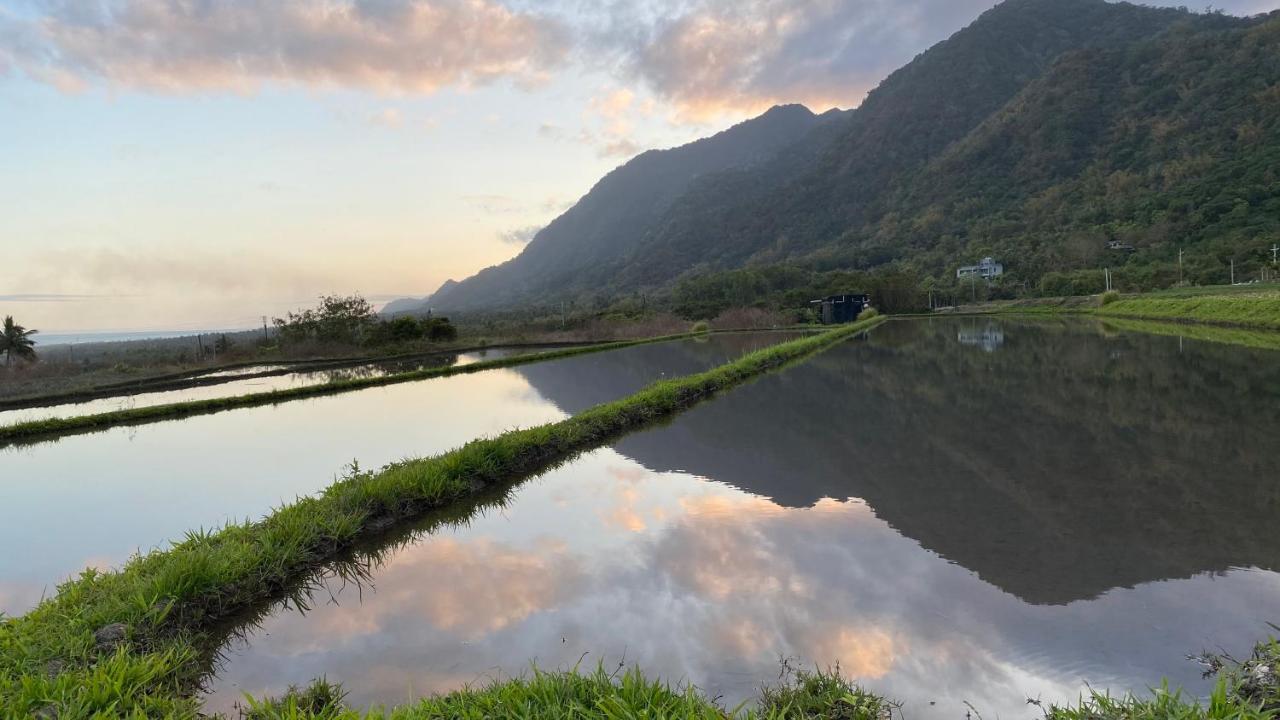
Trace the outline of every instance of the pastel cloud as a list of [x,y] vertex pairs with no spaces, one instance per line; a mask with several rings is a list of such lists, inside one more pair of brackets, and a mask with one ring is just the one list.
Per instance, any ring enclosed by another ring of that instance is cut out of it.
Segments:
[[445,86],[479,84],[507,77],[525,83],[538,82],[565,59],[565,31],[554,20],[515,11],[490,0],[112,0],[105,2],[49,3],[42,17],[27,22],[11,18],[0,27],[0,36],[14,39],[7,63],[0,55],[0,69],[13,64],[32,76],[70,90],[94,83],[155,91],[221,90],[250,91],[267,81],[315,87],[348,87],[392,93],[428,93]]
[[544,226],[542,225],[531,225],[500,232],[499,237],[502,242],[515,245],[524,245],[531,241]]
[[993,4],[987,0],[917,0],[913,2],[887,2],[880,0],[702,0],[685,12],[657,22],[627,52],[621,64],[676,107],[677,119],[705,120],[723,113],[754,113],[777,103],[802,102],[817,110],[853,106],[888,73],[931,44],[946,37]]
[[[586,4],[563,0],[534,3],[499,0],[33,0],[37,12],[22,17],[0,13],[0,74],[17,68],[28,75],[71,91],[95,84],[154,91],[253,90],[266,83],[349,88],[390,93],[428,93],[447,86],[469,86],[507,78],[523,86],[537,85],[571,64],[588,71],[602,71],[624,85],[588,102],[588,109],[605,119],[624,120],[658,100],[675,123],[710,121],[723,115],[744,116],[778,103],[801,102],[816,110],[853,106],[887,74],[933,44],[946,38],[995,4],[993,0],[649,0],[645,2]],[[633,155],[640,147],[616,128],[589,139],[605,157]],[[1220,5],[1229,13],[1251,14],[1276,8],[1277,0],[1231,0]]]
[[[934,44],[950,36],[996,4],[995,0],[692,0],[659,0],[619,18],[616,7],[610,8],[616,17],[604,23],[599,45],[615,51],[618,68],[636,78],[675,109],[673,121],[704,121],[723,115],[753,114],[777,103],[801,102],[816,110],[854,106],[888,74]],[[1247,15],[1277,8],[1277,0],[1232,0],[1214,4],[1229,13]],[[1179,5],[1172,1],[1155,4]]]

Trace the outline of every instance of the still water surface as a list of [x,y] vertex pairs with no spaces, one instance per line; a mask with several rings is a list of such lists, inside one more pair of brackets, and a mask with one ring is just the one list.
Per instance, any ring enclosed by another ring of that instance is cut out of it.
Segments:
[[[459,366],[526,353],[517,348],[494,348],[473,352],[428,356],[409,360],[383,361],[338,368],[303,370],[262,377],[234,379],[241,375],[288,369],[280,365],[260,365],[202,374],[197,378],[229,378],[225,382],[179,389],[106,397],[86,401],[0,411],[0,426],[52,418],[64,418],[173,403],[227,397],[329,383],[338,380],[375,377],[429,368]],[[545,351],[551,348],[541,348],[533,352]]]
[[[1280,357],[1273,353],[1116,332],[1091,323],[950,320],[887,323],[869,335],[700,405],[668,425],[629,436],[517,488],[506,504],[380,549],[366,584],[328,581],[308,614],[279,607],[227,645],[208,697],[208,708],[228,711],[243,692],[273,693],[322,675],[344,684],[357,704],[390,703],[540,667],[632,663],[673,682],[689,681],[733,705],[778,675],[780,657],[842,668],[868,687],[904,702],[906,717],[962,717],[970,701],[985,717],[1037,717],[1025,700],[1070,701],[1087,687],[1142,691],[1166,677],[1198,694],[1209,687],[1185,655],[1219,647],[1240,655],[1280,617],[1280,545],[1274,542],[1280,479]],[[621,367],[603,362],[574,377],[540,364],[516,370],[534,391],[567,412],[584,406],[629,376]]]
[[[508,369],[499,369],[170,421],[65,437],[58,441],[0,449],[5,472],[0,479],[0,549],[26,548],[21,552],[0,552],[0,613],[19,614],[56,589],[57,584],[85,567],[114,568],[136,551],[160,547],[191,529],[260,517],[275,506],[326,487],[354,459],[367,469],[412,456],[433,455],[478,437],[565,418],[566,411],[538,391],[525,376]],[[639,346],[549,361],[537,372],[569,385],[595,377],[607,364],[611,383],[592,386],[582,397],[592,404],[618,398],[660,378],[704,370],[763,346],[793,337],[793,333],[743,333]]]

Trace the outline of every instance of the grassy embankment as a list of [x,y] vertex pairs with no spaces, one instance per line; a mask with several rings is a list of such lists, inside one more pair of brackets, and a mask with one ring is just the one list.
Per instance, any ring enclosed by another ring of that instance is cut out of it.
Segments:
[[1198,323],[1228,327],[1280,330],[1280,289],[1233,289],[1229,292],[1213,292],[1209,289],[1188,289],[1134,296],[1125,296],[1096,308],[1092,312],[1100,316],[1132,319]]
[[[84,387],[73,390],[34,395],[24,395],[0,399],[0,410],[32,408],[144,393],[178,390],[295,373],[345,369],[365,365],[410,361],[423,361],[436,358],[447,360],[459,354],[495,350],[543,350],[605,344],[586,342],[552,344],[544,343],[462,346],[417,353],[323,358],[306,360],[253,361],[239,362],[198,369],[182,371]],[[218,375],[232,371],[265,366],[272,368],[243,373]]]
[[[1040,298],[1006,301],[996,301],[958,308],[956,312],[940,314],[950,316],[1002,314],[1034,315],[1077,314],[1137,321],[1150,321],[1269,332],[1280,331],[1280,289],[1273,285],[1180,288],[1138,295],[1105,294],[1101,296],[1054,298]],[[1265,339],[1258,345],[1259,339],[1255,337],[1248,344],[1255,346],[1268,346]],[[1220,341],[1229,342],[1226,335],[1219,335]]]
[[55,707],[60,718],[93,717],[97,714],[194,717],[198,708],[190,696],[201,671],[199,635],[218,622],[264,601],[366,537],[434,508],[445,507],[502,482],[540,472],[624,433],[674,414],[722,390],[829,347],[884,320],[878,318],[776,345],[703,373],[656,383],[630,397],[594,407],[563,421],[470,442],[459,449],[431,458],[399,462],[376,472],[354,472],[313,497],[302,498],[259,521],[228,526],[217,531],[193,531],[170,548],[133,559],[118,571],[103,573],[90,569],[59,587],[58,593],[25,615],[0,623],[0,717],[26,717]]
[[50,418],[0,426],[0,446],[53,438],[63,435],[200,415],[234,409],[274,404],[291,400],[329,395],[369,388],[469,373],[625,348],[637,345],[692,338],[706,333],[706,331],[636,340],[590,345],[506,357],[459,366],[428,368],[378,377],[342,379],[327,383],[225,397],[188,401],[62,418]]
[[1218,343],[1265,350],[1280,350],[1280,332],[1256,330],[1186,322],[1164,322],[1103,316],[1103,325],[1117,330],[1183,338],[1191,340]]

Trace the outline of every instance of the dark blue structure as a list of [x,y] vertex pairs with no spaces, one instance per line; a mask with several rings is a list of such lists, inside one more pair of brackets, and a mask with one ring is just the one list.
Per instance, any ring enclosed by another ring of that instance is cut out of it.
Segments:
[[830,296],[820,300],[816,300],[811,303],[818,306],[819,318],[822,324],[840,324],[854,321],[863,310],[872,306],[870,297],[866,294],[844,294]]

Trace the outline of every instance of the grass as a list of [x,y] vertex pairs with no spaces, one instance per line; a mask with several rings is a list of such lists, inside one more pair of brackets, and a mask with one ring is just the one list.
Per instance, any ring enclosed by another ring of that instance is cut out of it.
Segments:
[[[95,399],[142,393],[169,391],[300,372],[314,372],[347,368],[376,363],[388,363],[409,360],[444,359],[457,354],[499,349],[545,349],[554,345],[558,347],[595,345],[600,343],[574,342],[553,344],[547,343],[453,346],[413,353],[321,358],[301,360],[250,360],[185,370],[176,372],[96,385],[63,392],[0,398],[0,410],[27,408],[88,401]],[[260,366],[280,366],[276,369],[219,376],[215,374]]]
[[822,350],[885,320],[879,318],[768,347],[703,373],[658,382],[631,396],[592,408],[566,420],[474,441],[437,457],[399,462],[375,472],[355,470],[316,496],[300,498],[258,521],[192,532],[166,550],[134,558],[117,572],[88,570],[59,587],[58,593],[21,617],[0,621],[0,717],[27,717],[54,706],[62,719],[108,715],[194,717],[198,707],[190,697],[201,672],[201,635],[225,619],[272,598],[364,538],[435,508],[447,507],[509,480],[537,473],[629,431],[670,416],[722,390]]
[[[898,704],[854,685],[835,670],[792,673],[788,667],[780,684],[762,687],[757,698],[729,709],[692,687],[675,687],[647,678],[635,668],[620,676],[598,669],[586,674],[577,670],[549,673],[533,669],[530,675],[448,693],[390,709],[359,710],[346,707],[342,687],[320,680],[305,688],[292,688],[278,699],[250,700],[245,717],[251,720],[438,720],[468,718],[485,719],[687,718],[713,720],[780,720],[785,719],[886,720],[903,715]],[[1274,720],[1280,710],[1280,690],[1276,669],[1280,660],[1280,645],[1273,639],[1258,645],[1249,659],[1239,663],[1216,657],[1205,658],[1210,670],[1220,677],[1211,695],[1204,702],[1163,684],[1146,695],[1089,693],[1074,704],[1041,707],[1044,720]]]
[[1231,292],[1199,293],[1178,292],[1122,297],[1093,311],[1097,315],[1137,319],[1203,323],[1231,327],[1242,327],[1280,331],[1280,289],[1239,289],[1233,288]]
[[49,418],[0,426],[0,446],[39,441],[73,433],[103,430],[124,425],[133,425],[214,413],[234,409],[268,405],[299,399],[323,396],[376,387],[469,373],[619,349],[637,345],[698,337],[701,333],[693,333],[575,347],[506,357],[459,366],[427,368],[377,377],[343,379],[321,384],[295,387],[263,392],[158,405],[62,418]]
[[828,718],[832,720],[887,720],[897,706],[879,697],[861,691],[840,676],[838,670],[800,672],[780,685],[763,687],[757,701],[730,709],[691,686],[677,687],[645,677],[637,668],[614,675],[599,667],[593,672],[543,672],[534,668],[528,676],[465,689],[392,709],[354,710],[344,706],[341,688],[321,680],[304,689],[292,689],[281,698],[268,701],[254,701],[245,716],[251,720],[282,720],[307,717],[316,720],[384,720],[523,719],[573,720],[624,718],[676,718],[694,720],[781,720],[789,718]]
[[1193,323],[1175,323],[1144,320],[1133,320],[1121,317],[1103,317],[1103,326],[1125,331],[1179,337],[1193,340],[1240,346],[1266,350],[1280,350],[1280,333]]

